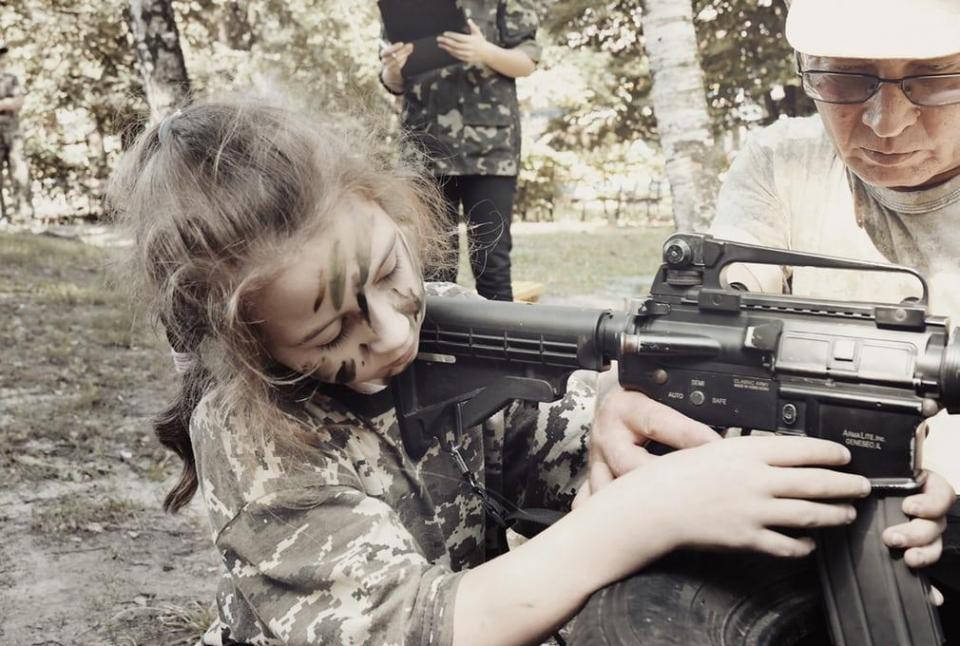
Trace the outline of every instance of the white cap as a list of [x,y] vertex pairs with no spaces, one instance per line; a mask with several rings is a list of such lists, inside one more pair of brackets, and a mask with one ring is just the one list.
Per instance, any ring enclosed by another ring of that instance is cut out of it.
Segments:
[[791,0],[786,23],[786,37],[794,49],[807,55],[864,59],[925,59],[942,57],[960,53],[960,0]]

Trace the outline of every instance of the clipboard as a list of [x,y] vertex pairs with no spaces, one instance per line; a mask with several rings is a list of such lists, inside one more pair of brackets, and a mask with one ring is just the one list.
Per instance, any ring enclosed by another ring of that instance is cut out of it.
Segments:
[[413,43],[414,51],[407,60],[402,70],[405,77],[410,77],[461,62],[438,46],[436,37],[446,31],[457,31],[463,33],[469,33],[466,16],[455,0],[377,0],[387,38],[391,42]]

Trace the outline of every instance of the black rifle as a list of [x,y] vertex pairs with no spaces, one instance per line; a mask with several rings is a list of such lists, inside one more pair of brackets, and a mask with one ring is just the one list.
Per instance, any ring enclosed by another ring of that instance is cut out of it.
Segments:
[[[899,498],[918,490],[925,419],[942,408],[960,412],[960,342],[950,336],[947,319],[927,315],[927,284],[913,269],[728,242],[697,234],[676,234],[665,241],[662,265],[647,298],[633,302],[628,312],[428,296],[417,361],[394,381],[394,393],[405,449],[416,459],[434,442],[440,428],[451,423],[461,430],[481,422],[515,399],[547,403],[563,396],[569,374],[578,369],[604,370],[617,360],[620,383],[720,430],[733,427],[823,438],[843,443],[853,454],[848,470],[871,478],[874,494],[858,504],[858,518],[852,526],[821,531],[817,553],[831,636],[836,646],[935,646],[944,642],[938,617],[928,600],[929,585],[881,543],[881,530],[904,519]],[[907,273],[917,278],[924,291],[919,300],[899,304],[851,303],[747,292],[721,286],[721,271],[733,262]]]

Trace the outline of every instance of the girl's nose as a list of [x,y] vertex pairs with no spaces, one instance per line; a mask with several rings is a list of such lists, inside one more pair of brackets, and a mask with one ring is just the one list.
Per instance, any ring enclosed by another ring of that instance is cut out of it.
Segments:
[[372,338],[368,345],[371,351],[380,354],[389,354],[399,350],[409,343],[411,332],[410,322],[407,316],[395,309],[388,299],[374,298],[367,301]]

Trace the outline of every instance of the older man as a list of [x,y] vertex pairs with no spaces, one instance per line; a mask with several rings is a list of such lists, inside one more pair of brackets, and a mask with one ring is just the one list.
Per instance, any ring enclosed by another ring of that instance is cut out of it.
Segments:
[[[817,102],[819,116],[781,121],[756,134],[736,159],[721,190],[713,234],[749,242],[879,261],[888,260],[917,267],[930,278],[933,311],[960,319],[960,137],[960,4],[953,0],[794,0],[788,13],[787,37],[795,48],[804,90]],[[649,437],[677,447],[692,446],[715,438],[710,429],[640,395],[617,389],[605,398],[591,439],[589,481],[581,495],[585,496],[625,472],[653,458],[642,447]],[[919,293],[919,286],[878,274],[846,274],[815,269],[746,266],[731,268],[727,278],[754,290],[785,291],[851,300],[897,300]],[[924,494],[905,499],[905,509],[917,519],[885,531],[884,540],[892,546],[907,546],[905,561],[914,568],[937,561],[942,549],[943,516],[953,499],[951,488],[942,478],[931,476]],[[941,427],[933,432],[927,466],[949,473],[954,488],[960,486],[960,456]],[[954,418],[941,418],[934,425],[959,427]]]
[[[738,156],[721,191],[713,233],[719,237],[846,257],[900,263],[918,268],[930,280],[932,312],[960,321],[960,113],[960,3],[956,0],[795,0],[788,15],[786,36],[797,51],[797,64],[804,91],[817,102],[818,116],[784,120],[758,133]],[[892,275],[840,272],[818,268],[742,267],[728,276],[753,290],[778,291],[848,300],[893,301],[920,294],[917,282]],[[960,489],[960,422],[942,416],[933,421],[926,462]]]

